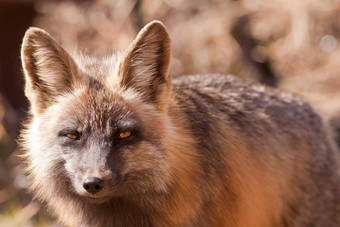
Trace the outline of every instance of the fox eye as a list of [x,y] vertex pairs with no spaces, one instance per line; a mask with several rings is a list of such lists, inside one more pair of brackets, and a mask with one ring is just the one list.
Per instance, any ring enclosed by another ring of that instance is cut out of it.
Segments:
[[121,132],[119,135],[120,138],[126,138],[130,136],[131,136],[131,132],[129,131],[123,131],[125,132]]
[[67,133],[65,136],[70,139],[75,140],[79,140],[80,138],[80,134],[76,132],[74,133]]

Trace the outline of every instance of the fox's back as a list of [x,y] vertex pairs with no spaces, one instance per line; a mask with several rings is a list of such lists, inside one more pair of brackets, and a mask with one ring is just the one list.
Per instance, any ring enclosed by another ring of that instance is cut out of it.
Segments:
[[[321,135],[328,136],[328,131],[322,119],[306,101],[300,97],[289,93],[282,92],[276,89],[253,83],[228,75],[213,74],[211,75],[204,75],[184,76],[173,79],[173,86],[174,94],[179,104],[188,114],[192,114],[191,118],[194,122],[196,117],[200,121],[208,121],[212,122],[223,118],[225,123],[231,124],[233,128],[240,132],[240,136],[248,134],[248,139],[255,137],[260,138],[264,133],[267,138],[269,133],[279,141],[284,142],[288,142],[286,136],[291,137],[295,135],[298,139],[308,138],[308,140],[315,140],[319,138],[317,142],[326,141]],[[220,120],[219,125],[224,124]],[[208,125],[203,123],[199,125]]]
[[[281,178],[281,181],[271,183],[280,185],[281,196],[288,203],[282,207],[283,212],[282,223],[291,226],[311,225],[330,226],[336,226],[333,220],[340,220],[340,185],[339,164],[338,151],[333,142],[330,134],[322,119],[305,100],[300,97],[274,89],[242,80],[232,76],[216,75],[198,75],[177,78],[173,79],[173,89],[177,103],[185,114],[194,135],[199,144],[200,150],[205,162],[203,166],[210,166],[210,173],[215,173],[224,166],[235,166],[234,157],[235,143],[231,143],[227,140],[235,142],[234,137],[240,143],[246,152],[246,159],[251,159],[248,164],[265,165],[263,179],[271,180]],[[256,178],[256,170],[252,177]],[[334,219],[329,219],[330,214]],[[300,219],[295,216],[304,217]]]

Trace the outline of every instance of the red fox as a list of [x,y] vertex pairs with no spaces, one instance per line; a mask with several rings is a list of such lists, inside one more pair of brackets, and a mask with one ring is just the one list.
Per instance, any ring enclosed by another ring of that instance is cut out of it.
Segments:
[[36,28],[27,29],[23,42],[21,56],[26,83],[25,93],[30,102],[30,116],[21,135],[21,144],[25,151],[28,172],[32,182],[31,189],[37,198],[46,204],[50,211],[66,226],[216,226],[247,227],[312,226],[325,227],[340,226],[340,162],[339,153],[323,120],[302,98],[267,87],[247,82],[232,76],[216,75],[201,75],[170,78],[169,69],[171,54],[170,39],[162,22],[154,21],[144,27],[126,51],[99,59],[83,55],[71,56],[44,30]]

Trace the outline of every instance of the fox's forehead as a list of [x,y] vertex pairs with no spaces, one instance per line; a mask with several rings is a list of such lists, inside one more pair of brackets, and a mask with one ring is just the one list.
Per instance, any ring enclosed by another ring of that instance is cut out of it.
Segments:
[[75,61],[76,61],[80,71],[91,78],[94,78],[95,80],[104,82],[108,76],[109,77],[115,76],[115,67],[116,67],[120,57],[122,53],[117,51],[107,56],[90,56],[85,54],[79,53],[74,56]]
[[89,128],[92,130],[107,130],[111,127],[131,127],[128,125],[137,124],[137,118],[128,101],[124,99],[121,95],[103,88],[99,89],[93,88],[84,88],[78,90],[63,99],[62,104],[59,108],[64,108],[63,114],[59,118],[61,122],[65,122],[67,124],[71,124],[77,127],[85,128]]

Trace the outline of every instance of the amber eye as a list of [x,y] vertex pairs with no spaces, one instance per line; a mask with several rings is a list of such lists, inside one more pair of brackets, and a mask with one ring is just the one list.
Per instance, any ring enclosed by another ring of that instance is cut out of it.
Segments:
[[69,133],[65,135],[67,136],[66,137],[70,139],[75,140],[79,139],[79,135],[78,135],[74,133]]
[[125,138],[130,136],[131,134],[131,132],[127,131],[123,132],[122,131],[119,135],[120,138]]

